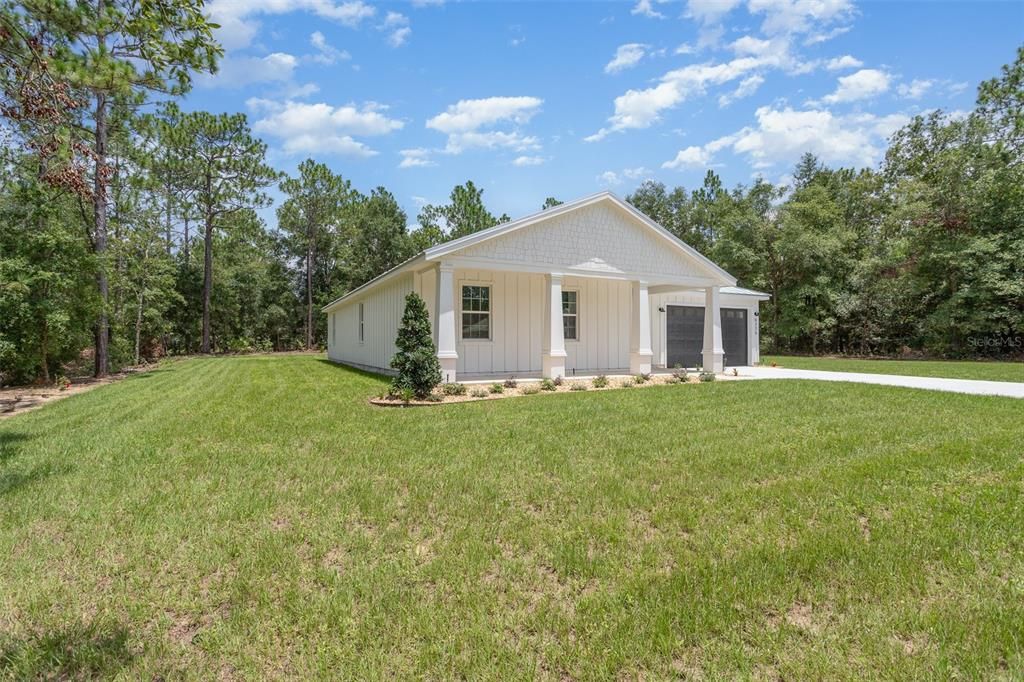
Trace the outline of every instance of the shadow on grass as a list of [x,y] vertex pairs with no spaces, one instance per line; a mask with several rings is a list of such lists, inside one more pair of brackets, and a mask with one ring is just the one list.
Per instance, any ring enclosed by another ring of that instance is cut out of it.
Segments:
[[34,633],[22,639],[0,638],[0,677],[15,679],[94,679],[114,677],[132,662],[134,655],[129,646],[129,631],[119,624],[108,622],[94,622],[86,624],[75,624],[47,631]]
[[0,435],[0,496],[6,495],[18,489],[50,476],[66,474],[73,468],[65,463],[55,463],[49,462],[38,464],[27,471],[17,470],[13,461],[21,451],[21,444],[30,439],[29,435],[15,431],[2,431]]
[[331,368],[362,377],[389,383],[393,377],[382,373],[378,373],[353,367],[324,358],[318,358],[317,362],[330,366]]

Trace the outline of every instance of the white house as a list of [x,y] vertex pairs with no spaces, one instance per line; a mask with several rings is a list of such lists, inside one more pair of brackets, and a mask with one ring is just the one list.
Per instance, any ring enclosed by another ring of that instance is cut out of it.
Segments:
[[696,367],[721,372],[725,366],[757,364],[759,356],[759,303],[769,295],[737,287],[735,278],[614,194],[601,192],[431,248],[327,305],[329,359],[371,371],[388,372],[407,293],[416,291],[427,304],[445,382],[503,377],[562,376],[651,372],[653,368]]

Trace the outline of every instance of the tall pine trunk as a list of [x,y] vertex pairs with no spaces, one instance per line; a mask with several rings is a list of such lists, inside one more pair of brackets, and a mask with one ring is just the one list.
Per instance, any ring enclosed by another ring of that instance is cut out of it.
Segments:
[[211,351],[210,312],[211,300],[213,260],[212,253],[213,217],[208,212],[206,219],[204,237],[204,269],[203,292],[202,331],[201,353],[208,355]]
[[307,248],[306,259],[307,309],[306,332],[306,349],[309,350],[313,348],[313,303],[312,280],[313,280],[312,267],[314,247],[311,241]]
[[107,214],[105,178],[106,170],[107,123],[106,96],[100,92],[96,97],[95,118],[95,166],[93,196],[94,222],[93,250],[97,257],[98,265],[96,276],[101,309],[94,329],[94,377],[103,377],[109,373],[109,329],[108,310],[109,288],[105,259],[107,248]]

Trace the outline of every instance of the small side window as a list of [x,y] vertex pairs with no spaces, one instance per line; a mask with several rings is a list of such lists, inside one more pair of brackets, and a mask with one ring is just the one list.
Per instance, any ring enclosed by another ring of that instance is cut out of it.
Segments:
[[364,343],[365,339],[365,318],[364,303],[359,303],[358,316],[358,335],[359,343]]

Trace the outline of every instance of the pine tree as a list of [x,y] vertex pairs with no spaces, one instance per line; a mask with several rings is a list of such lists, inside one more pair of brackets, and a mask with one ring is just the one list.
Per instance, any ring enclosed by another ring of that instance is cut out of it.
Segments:
[[411,390],[417,398],[426,398],[441,381],[441,370],[434,344],[426,305],[421,297],[414,292],[407,295],[405,308],[396,343],[399,350],[391,361],[391,367],[399,373],[393,381],[393,389],[397,391]]

